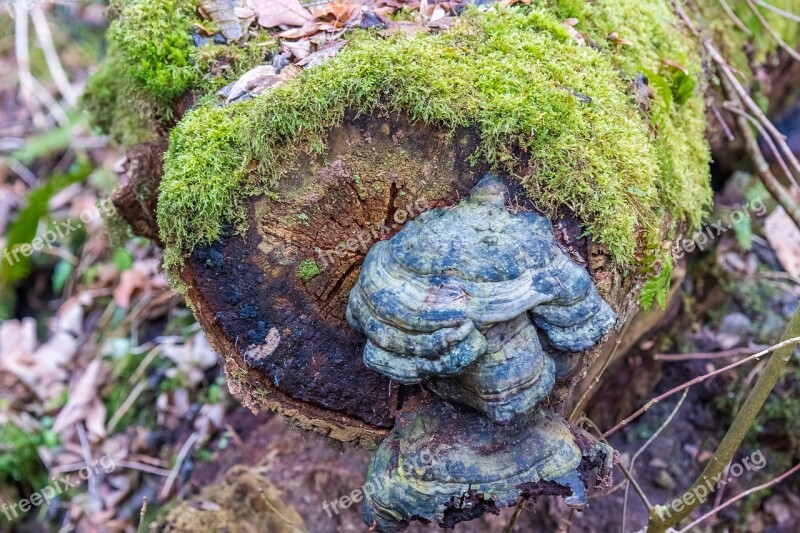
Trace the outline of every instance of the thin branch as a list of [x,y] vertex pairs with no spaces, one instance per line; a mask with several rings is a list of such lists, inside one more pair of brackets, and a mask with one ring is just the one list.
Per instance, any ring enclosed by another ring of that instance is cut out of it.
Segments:
[[696,352],[681,354],[657,354],[653,355],[653,359],[658,360],[673,361],[698,360],[732,357],[736,357],[749,354],[756,350],[762,350],[768,347],[764,345],[753,345],[746,347],[742,347],[714,352]]
[[705,520],[732,504],[752,494],[775,485],[779,483],[796,472],[800,471],[800,464],[798,464],[780,476],[771,480],[770,481],[747,490],[728,500],[723,504],[721,504],[677,532],[679,533],[685,533]]
[[780,35],[769,23],[764,17],[755,5],[752,0],[744,0],[747,4],[760,23],[778,44],[783,49],[796,61],[800,61],[800,53],[786,43]]
[[613,348],[604,362],[602,367],[596,376],[595,376],[586,389],[582,394],[569,416],[568,421],[573,422],[592,389],[600,382],[602,376],[612,362],[617,351],[631,322],[637,313],[634,313],[628,320],[620,332]]
[[755,0],[755,3],[783,17],[796,22],[800,22],[800,16],[794,14],[779,8],[762,0]]
[[751,30],[744,24],[730,7],[726,0],[719,0],[719,1],[727,15],[731,18],[735,25],[741,29],[747,36],[751,36],[752,34]]
[[652,399],[641,408],[631,415],[620,422],[602,435],[605,439],[624,427],[633,420],[639,417],[653,406],[676,393],[715,376],[738,367],[748,362],[759,359],[761,357],[784,347],[800,343],[800,336],[796,336],[785,340],[764,350],[726,366],[711,372],[696,377]]
[[654,507],[647,497],[642,488],[634,478],[630,471],[619,462],[617,465],[626,477],[633,486],[635,490],[640,497],[647,508],[649,513],[653,513]]
[[107,433],[112,434],[117,425],[127,413],[142,393],[147,387],[147,381],[140,381],[134,388],[117,411],[112,416],[107,425]]
[[516,522],[518,518],[522,512],[525,508],[527,499],[522,498],[516,507],[514,512],[509,522],[505,528],[504,527],[503,533],[511,533]]
[[[629,467],[632,478],[634,472],[635,462],[641,454],[660,434],[671,422],[681,407],[688,394],[687,388],[673,409],[665,420],[637,451],[632,456]],[[626,531],[625,527],[627,512],[627,506],[630,481],[626,485],[623,503],[622,528],[622,532]]]
[[773,138],[783,154],[790,163],[796,174],[800,176],[800,163],[797,158],[787,144],[785,136],[775,127],[749,95],[741,83],[736,77],[728,64],[719,51],[709,39],[704,40],[704,47],[718,68],[722,76],[723,80],[727,80],[744,105],[751,114],[760,121]]
[[177,478],[183,463],[194,445],[197,441],[199,437],[198,432],[193,432],[183,445],[176,459],[176,461],[160,493],[160,498],[165,499],[168,497],[173,485]]
[[[769,360],[717,448],[713,456],[708,462],[700,475],[686,493],[695,493],[701,485],[705,486],[709,479],[717,479],[724,471],[753,425],[758,415],[777,382],[783,375],[784,371],[794,352],[792,345],[800,338],[800,307],[798,307],[784,332],[785,341],[776,346],[776,350]],[[697,498],[693,503],[686,506],[667,517],[651,514],[647,529],[647,533],[662,533],[691,515],[700,502]]]
[[34,26],[38,41],[43,51],[47,65],[54,83],[68,104],[74,107],[77,102],[77,94],[71,85],[65,72],[55,48],[49,26],[43,10],[37,5],[31,9],[30,16]]
[[745,118],[749,122],[757,129],[762,138],[766,142],[782,171],[793,184],[796,187],[800,187],[796,178],[789,169],[784,159],[781,155],[772,138],[768,134],[762,125],[753,117],[738,106],[725,101],[723,105],[725,109]]

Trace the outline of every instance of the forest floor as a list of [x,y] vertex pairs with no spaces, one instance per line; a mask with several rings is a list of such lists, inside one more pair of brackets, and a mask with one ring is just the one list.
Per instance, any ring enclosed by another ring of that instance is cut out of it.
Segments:
[[[230,397],[218,359],[180,296],[170,291],[160,267],[162,254],[156,244],[118,229],[107,201],[125,157],[122,150],[90,130],[69,93],[76,96],[103,54],[104,5],[84,2],[46,6],[47,28],[71,86],[66,92],[56,83],[42,44],[42,28],[32,28],[28,39],[32,85],[21,68],[13,17],[0,12],[0,267],[0,531],[106,531],[189,530],[189,524],[202,531],[204,515],[228,511],[232,531],[261,531],[269,514],[276,531],[363,532],[360,504],[332,511],[331,504],[362,486],[370,454],[296,429],[274,414],[252,414]],[[800,302],[800,235],[751,175],[714,176],[719,185],[702,248],[686,254],[686,276],[660,322],[607,372],[587,411],[588,419],[605,431],[657,394],[779,341],[788,318]],[[763,364],[764,359],[692,387],[670,424],[663,425],[681,397],[676,394],[610,437],[626,466],[638,454],[632,474],[652,503],[668,502],[691,484],[705,465]],[[800,365],[795,357],[733,462],[724,487],[714,492],[701,511],[781,474],[800,460]],[[527,506],[512,531],[638,531],[646,524],[646,507],[617,468],[611,495],[593,497],[585,513],[571,513],[559,499],[544,499]],[[797,531],[800,527],[800,474],[751,495],[701,524],[704,529],[735,531]],[[457,527],[458,532],[502,531],[514,511],[509,509]],[[30,243],[47,238],[35,253],[13,253],[14,245]],[[428,531],[436,526],[414,525],[408,531]],[[642,447],[657,430],[661,433],[642,451]]]

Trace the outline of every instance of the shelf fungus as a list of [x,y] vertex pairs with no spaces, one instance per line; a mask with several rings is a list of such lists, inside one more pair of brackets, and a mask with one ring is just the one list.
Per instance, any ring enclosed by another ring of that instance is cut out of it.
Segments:
[[[580,507],[585,503],[585,488],[576,471],[583,457],[564,424],[538,406],[551,392],[558,378],[556,359],[590,349],[612,328],[617,316],[598,293],[589,274],[561,251],[548,220],[530,211],[509,212],[505,184],[488,174],[472,190],[468,199],[453,208],[428,210],[387,241],[377,242],[368,253],[348,301],[347,320],[368,337],[363,354],[365,365],[403,384],[420,383],[443,399],[473,408],[456,423],[441,402],[434,412],[421,412],[414,420],[398,421],[391,436],[379,447],[369,473],[370,481],[386,480],[385,488],[367,500],[365,519],[382,531],[393,531],[413,517],[446,523],[446,513],[470,491],[491,496],[492,501],[506,503],[526,494],[522,486],[543,481],[565,489],[547,493],[567,495],[569,504]],[[430,439],[458,433],[462,436],[445,449],[442,462],[427,469],[396,475],[394,471]],[[459,518],[484,511],[486,504],[476,504],[475,509],[457,512]]]
[[501,507],[514,505],[520,497],[533,498],[543,494],[566,496],[565,503],[574,508],[582,508],[586,505],[587,486],[609,487],[614,451],[604,444],[596,443],[579,429],[572,428],[557,415],[547,411],[536,409],[504,426],[497,426],[473,410],[428,397],[399,416],[394,430],[376,451],[369,468],[365,496],[364,519],[371,529],[383,532],[402,531],[411,520],[434,522],[444,527],[453,527],[456,523],[476,518],[487,512],[497,513]]

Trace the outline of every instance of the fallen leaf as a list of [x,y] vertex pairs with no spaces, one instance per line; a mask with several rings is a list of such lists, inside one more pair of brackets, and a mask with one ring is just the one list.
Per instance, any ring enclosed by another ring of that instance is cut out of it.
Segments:
[[517,3],[521,3],[528,6],[531,4],[531,0],[502,0],[498,3],[503,6],[510,7],[517,4]]
[[200,5],[215,23],[225,38],[230,41],[237,41],[242,37],[244,33],[241,21],[235,10],[238,3],[236,0],[201,0]]
[[284,25],[287,26],[302,26],[313,17],[303,6],[299,0],[250,0],[252,8],[256,15],[258,24],[263,27],[270,28]]
[[614,44],[627,46],[632,44],[632,42],[619,36],[617,32],[613,32],[608,35],[608,39],[614,43]]
[[349,23],[353,22],[361,15],[362,7],[360,4],[346,1],[338,1],[319,7],[314,13],[314,18],[322,21],[334,23],[339,28],[343,27]]
[[315,21],[309,21],[299,28],[292,28],[276,34],[276,36],[285,39],[299,39],[311,36],[320,31],[320,25]]
[[304,40],[303,41],[289,42],[284,41],[282,44],[284,50],[288,51],[295,57],[300,60],[301,60],[309,56],[312,52],[312,44],[310,41]]
[[778,206],[766,219],[764,225],[764,230],[766,238],[786,272],[795,278],[800,278],[800,231],[782,207]]
[[244,74],[234,83],[230,90],[226,99],[227,104],[250,92],[255,87],[260,84],[267,84],[272,85],[278,81],[276,70],[272,65],[261,65],[255,67]]
[[586,40],[584,36],[578,31],[573,27],[578,24],[579,20],[576,18],[570,18],[562,21],[562,25],[566,28],[571,37],[582,46],[586,46]]
[[686,75],[688,76],[689,75],[689,71],[686,67],[679,63],[668,59],[666,59],[662,61],[665,65],[678,70],[682,72]]
[[60,411],[53,424],[53,430],[62,436],[62,442],[69,440],[63,437],[72,433],[76,424],[84,421],[88,433],[93,441],[99,440],[105,436],[105,425],[106,409],[98,394],[101,383],[102,374],[101,359],[95,359],[89,364],[84,372],[80,377],[70,388],[67,404]]
[[311,67],[315,66],[323,62],[327,59],[334,56],[345,45],[346,41],[342,40],[339,40],[328,43],[319,50],[309,55],[296,64],[301,67],[304,66]]

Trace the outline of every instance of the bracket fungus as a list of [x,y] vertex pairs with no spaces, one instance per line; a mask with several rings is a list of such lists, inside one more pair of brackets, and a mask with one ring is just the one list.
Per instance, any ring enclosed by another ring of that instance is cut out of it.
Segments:
[[554,349],[576,353],[590,348],[613,327],[616,316],[598,293],[587,272],[568,258],[557,244],[549,220],[532,212],[510,213],[506,208],[506,186],[494,176],[487,175],[473,188],[468,199],[455,208],[430,210],[407,224],[393,239],[376,243],[367,254],[358,280],[350,294],[346,316],[351,325],[368,336],[364,354],[364,364],[402,383],[415,383],[425,380],[440,395],[475,407],[496,422],[507,422],[514,415],[528,411],[551,391],[556,377],[552,356],[544,351],[538,338],[537,325]]
[[447,527],[514,504],[521,497],[529,498],[545,494],[565,496],[567,505],[580,509],[586,505],[587,487],[601,488],[609,484],[614,452],[610,447],[595,441],[551,412],[537,409],[503,426],[497,426],[473,410],[429,397],[420,400],[398,417],[397,426],[376,451],[369,468],[365,496],[364,521],[374,530],[383,532],[400,531],[406,528],[410,520],[434,522]]
[[[468,199],[454,208],[430,210],[408,223],[391,239],[376,243],[369,251],[348,302],[347,320],[367,337],[363,360],[367,366],[405,384],[421,382],[443,399],[470,406],[482,414],[462,410],[457,422],[441,401],[429,412],[421,411],[411,420],[398,419],[394,432],[379,447],[369,471],[369,480],[385,488],[366,500],[365,521],[382,532],[403,529],[410,518],[444,522],[448,507],[472,490],[494,501],[514,503],[526,483],[551,482],[566,489],[567,503],[578,508],[585,504],[585,488],[576,471],[583,458],[567,427],[550,413],[536,408],[552,390],[557,378],[554,358],[563,352],[579,352],[589,349],[610,330],[617,315],[599,295],[588,273],[560,250],[548,219],[531,212],[511,213],[507,208],[506,184],[488,173],[471,191]],[[463,436],[446,448],[440,462],[425,468],[393,474],[413,455],[442,437]],[[482,513],[486,505],[477,505],[465,514]],[[540,330],[553,354],[545,350],[539,337]]]

